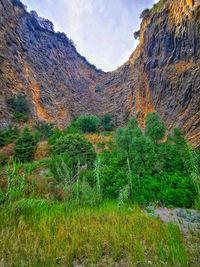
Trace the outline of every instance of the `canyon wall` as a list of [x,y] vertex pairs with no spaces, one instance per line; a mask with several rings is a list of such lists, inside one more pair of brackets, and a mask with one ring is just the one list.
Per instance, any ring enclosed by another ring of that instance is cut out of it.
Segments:
[[0,0],[0,119],[1,123],[12,121],[12,113],[6,104],[8,99],[18,92],[24,92],[27,96],[31,112],[30,117],[34,119],[41,119],[54,122],[61,126],[65,126],[75,117],[81,114],[95,114],[100,116],[107,113],[115,115],[117,124],[121,125],[131,116],[135,115],[143,126],[147,113],[156,110],[167,124],[168,128],[181,127],[189,141],[197,147],[200,143],[200,0],[162,0],[150,10],[145,10],[142,14],[142,21],[140,31],[135,35],[140,38],[140,43],[127,62],[115,71],[107,73],[97,69],[78,53],[72,42],[63,34],[54,32],[52,22],[39,18],[35,12],[28,13],[20,2],[16,0]]

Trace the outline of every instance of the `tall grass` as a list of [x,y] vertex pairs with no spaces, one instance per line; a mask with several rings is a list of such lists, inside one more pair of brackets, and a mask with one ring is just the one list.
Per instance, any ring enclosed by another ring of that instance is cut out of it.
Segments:
[[99,208],[95,207],[91,208],[86,206],[50,203],[46,201],[34,200],[22,200],[14,204],[0,208],[0,262],[3,261],[6,266],[72,266],[75,261],[86,266],[97,265],[103,260],[105,265],[98,266],[111,266],[115,263],[123,262],[125,266],[189,266],[189,260],[183,242],[181,235],[177,227],[172,225],[165,225],[156,219],[149,218],[137,207],[131,207],[125,206],[119,210],[116,204],[110,203],[106,203]]

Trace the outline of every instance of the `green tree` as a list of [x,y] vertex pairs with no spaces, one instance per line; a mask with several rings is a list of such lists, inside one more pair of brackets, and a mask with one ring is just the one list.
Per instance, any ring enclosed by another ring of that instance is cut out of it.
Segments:
[[139,134],[139,137],[142,133],[139,127],[138,128],[138,123],[136,119],[135,118],[131,118],[131,120],[129,121],[127,126],[122,128],[118,128],[116,132],[115,139],[118,148],[124,155],[124,152],[126,156],[130,156],[132,145],[133,138],[136,134],[137,137]]
[[98,128],[100,124],[100,120],[97,116],[91,115],[83,115],[79,117],[76,122],[77,122],[78,127],[80,128],[83,133],[94,133],[98,131]]
[[54,155],[56,155],[67,154],[73,163],[73,164],[77,165],[79,163],[82,165],[86,164],[92,167],[96,158],[96,154],[94,149],[92,145],[85,137],[80,135],[81,134],[70,134],[68,135],[62,136],[58,139],[56,141],[54,145],[52,145],[51,150]]
[[5,128],[0,130],[0,147],[3,147],[11,143],[18,137],[19,133],[19,131],[17,127],[10,127],[12,126]]
[[145,135],[151,138],[154,142],[158,142],[162,140],[165,136],[166,131],[166,127],[163,121],[162,121],[157,113],[149,113],[147,116],[146,120]]
[[101,119],[101,125],[105,131],[112,131],[114,129],[114,125],[113,116],[109,114],[104,115]]
[[14,113],[15,119],[18,121],[26,121],[27,119],[27,115],[29,111],[29,109],[27,99],[25,95],[21,93],[19,93],[7,101],[8,104],[13,111]]
[[51,123],[50,123],[43,121],[38,121],[37,123],[36,121],[35,129],[37,130],[40,140],[46,140],[51,137],[54,133],[54,125]]
[[37,145],[37,140],[34,134],[30,132],[29,128],[27,127],[26,127],[21,135],[16,142],[16,144],[14,150],[14,157],[17,161],[22,162],[29,162],[33,159],[34,153],[36,149]]

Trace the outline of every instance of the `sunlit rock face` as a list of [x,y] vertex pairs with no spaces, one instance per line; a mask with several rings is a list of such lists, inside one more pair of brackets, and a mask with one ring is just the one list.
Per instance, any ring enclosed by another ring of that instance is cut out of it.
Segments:
[[54,122],[60,126],[65,126],[75,117],[81,114],[94,114],[101,115],[107,113],[115,115],[117,124],[120,125],[126,122],[130,116],[136,115],[143,126],[147,112],[157,111],[170,128],[177,126],[182,128],[187,137],[195,146],[199,146],[200,134],[200,0],[162,0],[150,11],[145,12],[140,31],[137,35],[140,39],[140,44],[125,64],[114,72],[106,73],[97,69],[86,61],[82,56],[78,54],[72,42],[63,34],[54,32],[52,22],[39,18],[35,12],[27,13],[23,7],[15,1],[7,0],[0,0],[0,82],[1,86],[0,97],[0,122],[12,121],[12,115],[7,106],[6,102],[11,96],[22,90],[27,96],[31,111],[31,118],[36,119],[42,119]]

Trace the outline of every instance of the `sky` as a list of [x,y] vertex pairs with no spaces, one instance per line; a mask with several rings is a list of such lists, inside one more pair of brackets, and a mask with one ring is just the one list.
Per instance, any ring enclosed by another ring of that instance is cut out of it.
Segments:
[[73,40],[79,53],[87,58],[88,61],[104,71],[109,71],[114,70],[126,62],[138,43],[133,37],[133,33],[139,29],[140,21],[139,17],[143,9],[150,7],[157,1],[155,0],[21,0],[27,6],[28,11],[35,10],[39,16],[47,18],[53,22],[56,31],[65,32],[68,37]]

